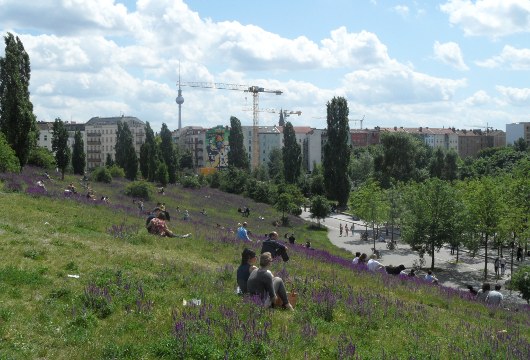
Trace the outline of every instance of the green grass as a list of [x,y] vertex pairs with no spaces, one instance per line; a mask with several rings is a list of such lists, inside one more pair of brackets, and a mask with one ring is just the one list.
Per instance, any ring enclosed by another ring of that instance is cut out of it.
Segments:
[[[518,359],[528,356],[530,335],[528,310],[516,312],[489,308],[439,288],[355,270],[341,263],[340,258],[351,259],[351,255],[328,242],[325,231],[316,231],[299,219],[291,218],[292,227],[275,229],[281,234],[294,232],[299,243],[309,240],[317,250],[313,252],[291,246],[291,261],[285,265],[275,261],[272,271],[288,280],[288,288],[295,287],[300,295],[295,313],[266,310],[235,294],[235,273],[244,244],[231,241],[235,236],[227,231],[246,219],[255,238],[273,230],[272,222],[282,216],[270,207],[212,189],[190,190],[174,186],[167,186],[166,196],[159,196],[144,206],[149,210],[158,201],[165,203],[172,216],[170,227],[178,233],[193,233],[192,238],[180,239],[159,238],[147,234],[130,198],[122,194],[126,181],[115,181],[110,185],[92,184],[97,194],[110,196],[112,204],[134,209],[129,211],[65,199],[58,195],[68,182],[76,180],[68,178],[50,185],[51,191],[57,191],[56,196],[29,196],[22,193],[0,192],[0,359],[223,359],[226,353],[230,359],[268,358],[273,359],[318,359],[353,358],[353,351],[363,359],[448,359],[471,358]],[[201,298],[201,307],[183,307],[182,299]],[[250,219],[242,218],[236,208],[248,205],[252,210]],[[192,221],[184,222],[174,209],[190,210]],[[113,225],[121,231],[109,231]],[[208,216],[199,213],[204,207]]]

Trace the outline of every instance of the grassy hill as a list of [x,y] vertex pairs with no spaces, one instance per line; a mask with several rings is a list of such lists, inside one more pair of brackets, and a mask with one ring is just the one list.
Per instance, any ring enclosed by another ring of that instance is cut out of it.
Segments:
[[[178,233],[193,233],[192,238],[161,238],[146,234],[144,219],[130,197],[124,195],[125,180],[116,180],[111,184],[92,184],[97,196],[109,196],[111,204],[88,200],[83,196],[64,197],[63,190],[74,178],[47,183],[48,193],[43,193],[33,185],[41,178],[40,170],[27,168],[22,175],[1,174],[0,199],[0,359],[366,359],[530,359],[530,319],[528,307],[513,307],[509,310],[487,307],[470,299],[468,293],[425,284],[421,281],[370,273],[351,264],[351,255],[330,245],[324,231],[313,230],[298,218],[291,218],[291,228],[277,228],[278,233],[295,232],[300,243],[310,240],[316,250],[290,245],[291,262],[274,262],[272,271],[286,280],[289,289],[294,288],[300,293],[295,312],[263,309],[252,299],[235,295],[235,273],[244,244],[236,240],[230,230],[243,220],[237,207],[249,206],[253,212],[248,220],[255,242],[249,246],[259,252],[262,236],[273,229],[272,222],[281,215],[266,205],[212,189],[189,190],[176,186],[166,187],[166,194],[156,196],[144,206],[150,210],[158,201],[164,202],[172,217],[169,227]],[[201,306],[183,306],[183,299],[201,299]],[[176,207],[190,211],[191,220],[184,222]]]

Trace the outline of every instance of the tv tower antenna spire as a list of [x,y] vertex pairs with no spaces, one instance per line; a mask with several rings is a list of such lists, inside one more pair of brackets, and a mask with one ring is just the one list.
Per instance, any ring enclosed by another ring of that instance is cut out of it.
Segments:
[[180,84],[181,83],[180,78],[180,60],[179,63],[179,82],[178,95],[176,99],[176,103],[177,103],[179,108],[178,121],[178,130],[181,130],[182,125],[181,118],[181,107],[184,102],[184,99],[182,95],[182,92]]

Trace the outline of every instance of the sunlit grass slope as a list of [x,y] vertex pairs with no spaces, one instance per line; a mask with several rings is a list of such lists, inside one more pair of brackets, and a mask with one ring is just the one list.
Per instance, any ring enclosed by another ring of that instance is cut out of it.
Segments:
[[[40,171],[27,168],[22,175],[3,175],[0,195],[0,359],[376,359],[530,359],[530,319],[528,308],[522,307],[508,311],[486,307],[470,299],[467,293],[391,276],[371,274],[350,264],[352,256],[328,243],[325,231],[313,230],[299,219],[291,218],[291,228],[275,228],[281,234],[294,232],[300,244],[310,239],[316,251],[295,245],[290,247],[291,260],[286,264],[275,262],[271,271],[287,280],[288,288],[298,290],[299,297],[295,312],[262,309],[253,299],[236,296],[235,272],[244,244],[236,240],[231,230],[246,219],[256,241],[249,246],[258,252],[264,234],[274,229],[271,223],[281,215],[266,205],[212,189],[190,190],[175,186],[166,187],[166,194],[156,196],[145,204],[146,210],[163,201],[172,216],[170,227],[178,233],[193,233],[192,237],[184,239],[161,238],[146,234],[144,219],[131,198],[124,195],[125,180],[116,180],[111,184],[92,184],[97,196],[109,196],[111,204],[88,200],[83,196],[64,197],[63,190],[74,178],[47,183],[49,193],[43,194],[33,186]],[[250,219],[242,218],[236,208],[248,205],[252,209]],[[183,306],[183,299],[201,299],[201,306]],[[192,220],[184,221],[176,208],[189,210]]]

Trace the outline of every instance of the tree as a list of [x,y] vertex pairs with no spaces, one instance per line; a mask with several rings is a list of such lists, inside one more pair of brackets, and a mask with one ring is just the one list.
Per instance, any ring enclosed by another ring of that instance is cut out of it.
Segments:
[[71,154],[70,149],[68,145],[68,139],[69,135],[67,130],[63,122],[60,118],[56,118],[53,127],[52,145],[52,149],[55,154],[55,158],[57,167],[61,170],[61,177],[64,181],[64,173],[70,162]]
[[420,252],[420,256],[424,253],[428,253],[431,257],[431,269],[434,269],[435,259],[434,253],[440,249],[450,238],[449,232],[453,226],[454,214],[456,210],[455,194],[451,186],[446,182],[437,178],[433,178],[422,183],[410,184],[403,198],[404,200],[405,210],[402,216],[402,227],[401,229],[402,239],[407,243],[415,250]]
[[[228,153],[228,165],[245,170],[249,170],[249,159],[246,151],[244,146],[243,139],[244,141],[240,120],[232,116],[230,119],[231,126],[229,136],[229,146],[230,150]],[[258,144],[252,144],[252,146],[256,146]]]
[[327,103],[327,141],[324,147],[324,157],[323,161],[324,175],[327,195],[331,200],[336,200],[341,207],[346,206],[349,196],[350,188],[350,184],[348,176],[348,165],[350,158],[350,148],[348,144],[349,136],[348,116],[349,111],[346,99],[342,97],[334,97],[331,101]]
[[72,165],[74,174],[83,175],[85,170],[86,164],[86,156],[84,150],[84,144],[82,136],[80,131],[76,131],[74,137],[74,141],[72,155]]
[[168,178],[169,183],[173,184],[176,182],[177,160],[174,148],[171,131],[170,131],[165,123],[163,123],[160,134],[161,141],[160,146],[160,150],[161,158],[164,162],[167,168]]
[[319,228],[320,226],[320,220],[326,218],[330,211],[330,205],[326,197],[319,195],[312,197],[310,207],[311,218],[316,218]]
[[353,155],[350,157],[349,168],[348,172],[354,186],[359,186],[373,176],[374,170],[374,158],[369,151],[363,151]]
[[156,177],[156,173],[158,168],[159,158],[159,153],[158,148],[156,144],[154,132],[150,126],[149,122],[146,122],[145,130],[146,136],[144,144],[142,144],[140,151],[140,169],[142,176],[146,179],[150,181],[155,181]]
[[439,147],[437,147],[435,151],[433,156],[430,161],[429,168],[430,176],[432,177],[436,177],[440,179],[444,178],[443,177],[445,162],[445,158],[443,150]]
[[513,145],[515,151],[524,152],[528,150],[528,145],[524,138],[520,138],[516,140]]
[[14,151],[19,161],[20,166],[23,167],[27,162],[30,152],[36,145],[38,134],[36,123],[36,118],[33,112],[33,106],[30,100],[29,86],[30,76],[30,61],[22,43],[18,37],[15,38],[10,32],[5,37],[5,57],[0,57],[0,130],[5,136],[6,141]]
[[289,121],[283,129],[284,141],[284,146],[282,150],[283,159],[284,167],[284,171],[285,181],[292,184],[296,182],[300,175],[302,162],[301,147],[297,142],[296,137],[293,126]]
[[113,159],[112,160],[112,155],[109,153],[107,153],[105,162],[105,166],[108,167],[112,167],[115,163]]
[[284,174],[283,157],[282,150],[278,148],[274,148],[269,154],[269,160],[267,164],[268,171],[269,177],[272,181],[273,179],[275,183],[281,183],[284,179]]
[[117,125],[118,127],[116,139],[115,154],[115,160],[116,164],[124,169],[127,179],[131,180],[135,180],[138,172],[138,160],[133,143],[133,138],[130,130],[128,124],[118,121]]
[[530,304],[530,266],[524,266],[519,269],[512,277],[512,287],[517,290],[521,292],[522,298]]
[[166,164],[164,164],[166,163],[161,161],[159,164],[157,171],[157,179],[159,183],[163,186],[166,186],[169,180],[169,176]]
[[455,150],[449,150],[445,155],[444,163],[443,174],[442,178],[451,182],[457,179],[458,177],[458,165],[459,157]]
[[421,168],[427,157],[423,148],[424,145],[418,139],[407,133],[382,133],[381,140],[382,152],[375,157],[374,162],[375,171],[382,186],[386,188],[394,181],[398,181],[407,182],[414,179],[419,180],[419,176]]
[[0,133],[0,172],[19,172],[20,170],[19,161],[14,151],[9,145],[6,140],[4,134]]
[[352,193],[350,201],[350,206],[354,214],[360,217],[366,224],[370,224],[372,229],[374,245],[374,250],[376,246],[376,240],[378,233],[376,230],[384,221],[388,219],[389,207],[390,205],[387,197],[384,191],[376,181],[370,180],[357,189],[356,191]]
[[285,216],[285,212],[287,212],[291,209],[293,202],[293,200],[289,193],[283,193],[281,195],[280,193],[275,204],[275,208],[280,211],[282,212],[282,222],[285,226],[287,223],[287,219]]
[[[500,200],[500,188],[494,179],[490,177],[482,177],[484,178],[470,180],[464,184],[465,190],[463,194],[464,205],[469,218],[468,222],[474,224],[474,231],[479,235],[479,239],[484,248],[484,253],[488,255],[488,247],[490,240],[500,229],[500,214],[504,211],[503,204]],[[488,259],[485,255],[484,268],[484,279],[487,279],[487,271]]]
[[193,169],[193,156],[190,150],[188,149],[180,158],[179,165],[181,169]]

